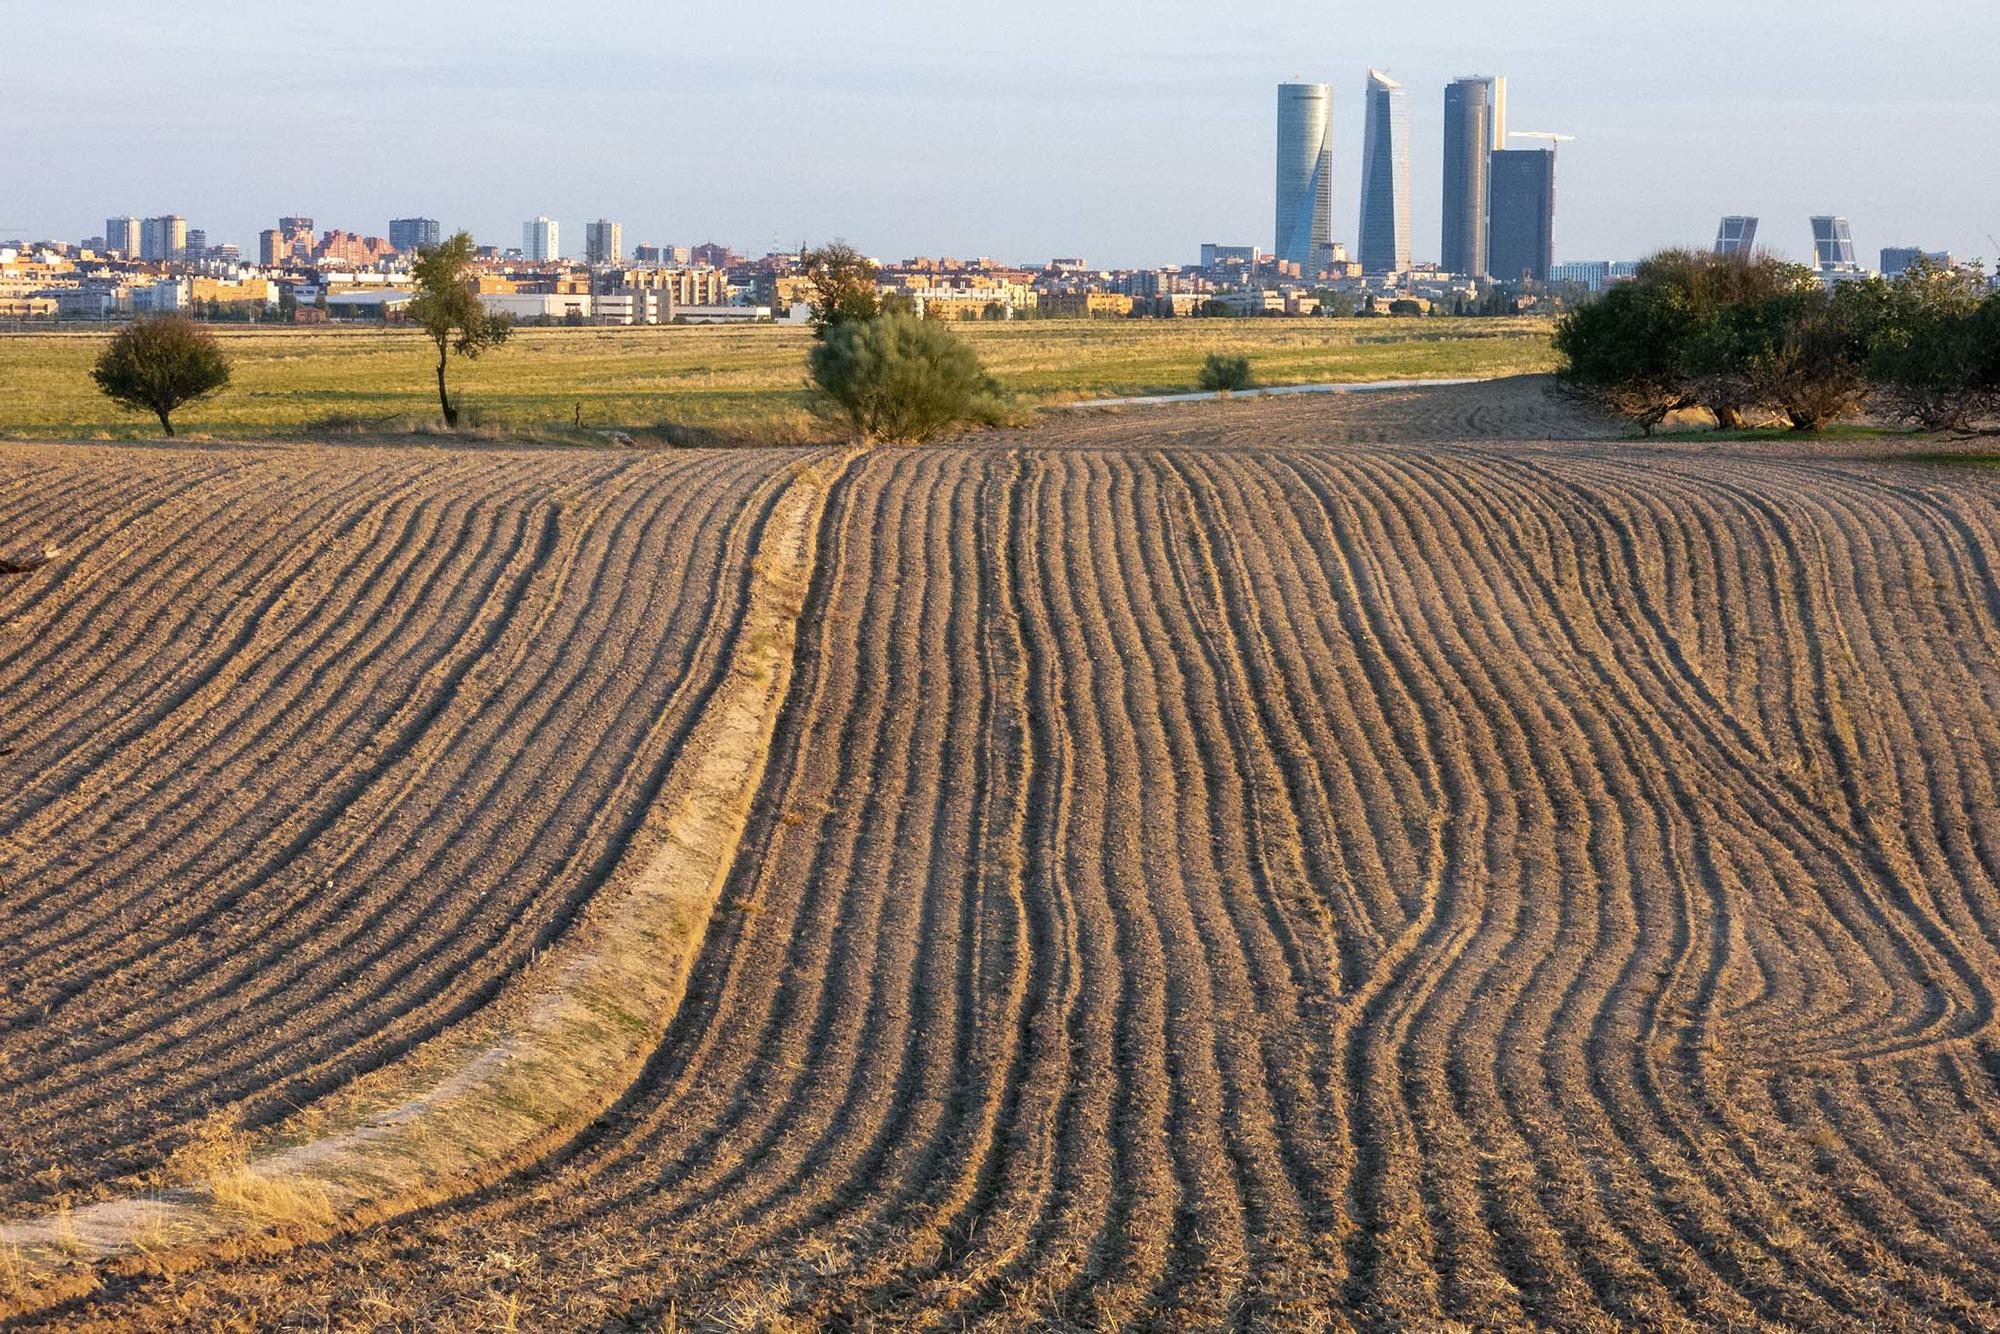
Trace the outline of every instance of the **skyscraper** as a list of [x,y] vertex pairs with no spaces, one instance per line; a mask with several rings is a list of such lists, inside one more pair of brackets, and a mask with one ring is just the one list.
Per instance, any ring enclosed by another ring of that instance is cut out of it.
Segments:
[[1441,264],[1450,273],[1478,276],[1487,274],[1490,219],[1490,153],[1503,147],[1505,80],[1496,76],[1459,79],[1446,88]]
[[1307,276],[1316,275],[1331,246],[1332,178],[1332,90],[1327,84],[1279,84],[1278,99],[1275,256],[1281,262],[1296,264]]
[[106,249],[117,252],[127,259],[139,258],[142,244],[142,228],[140,219],[121,216],[107,219],[105,238]]
[[388,240],[393,248],[406,254],[437,246],[441,240],[441,227],[436,219],[417,217],[392,220],[389,225]]
[[1754,256],[1756,249],[1756,238],[1759,222],[1758,217],[1733,215],[1724,217],[1721,221],[1715,245],[1715,253],[1719,255],[1748,258]]
[[1855,248],[1848,221],[1845,217],[1831,216],[1816,216],[1811,219],[1814,240],[1815,266],[1823,272],[1854,270],[1858,268]]
[[1407,99],[1403,86],[1371,68],[1368,77],[1359,234],[1359,260],[1367,273],[1399,273],[1409,268],[1411,256],[1409,156]]
[[1492,155],[1490,192],[1491,210],[1490,262],[1492,277],[1504,281],[1547,282],[1554,255],[1553,234],[1555,206],[1555,152],[1551,149],[1498,151]]
[[140,256],[147,261],[170,261],[182,258],[186,249],[187,232],[185,219],[176,214],[143,219],[141,226]]
[[614,221],[602,219],[586,225],[586,261],[592,264],[607,264],[620,262],[622,258],[622,225]]
[[531,262],[551,262],[560,259],[559,223],[543,215],[539,215],[523,225],[523,252],[525,259]]

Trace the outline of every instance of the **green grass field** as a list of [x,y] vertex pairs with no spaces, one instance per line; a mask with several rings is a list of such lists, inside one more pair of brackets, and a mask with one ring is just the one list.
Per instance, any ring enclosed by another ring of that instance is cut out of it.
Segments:
[[[810,332],[782,326],[666,328],[524,329],[505,347],[475,362],[455,362],[452,373],[469,421],[489,435],[576,439],[579,416],[585,432],[613,430],[659,439],[805,441],[833,434],[809,412],[804,363]],[[959,325],[991,371],[1024,409],[1076,399],[1192,390],[1203,358],[1212,351],[1250,356],[1259,384],[1499,376],[1547,371],[1553,364],[1546,321],[1531,319],[1188,320],[1184,321],[1044,321]],[[428,345],[416,331],[374,328],[232,329],[216,329],[233,361],[233,383],[217,397],[176,415],[182,433],[234,437],[336,433],[394,434],[430,428],[438,419]],[[159,434],[152,419],[122,411],[98,394],[87,373],[105,332],[0,334],[0,436],[19,438],[133,438]]]

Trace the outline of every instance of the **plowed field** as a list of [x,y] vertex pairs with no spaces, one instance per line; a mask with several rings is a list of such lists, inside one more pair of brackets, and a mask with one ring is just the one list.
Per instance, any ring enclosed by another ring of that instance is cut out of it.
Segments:
[[[453,1201],[269,1254],[132,1277],[33,1317],[54,1327],[1388,1329],[1464,1326],[2000,1328],[2000,475],[1791,447],[1604,442],[1525,391],[1479,388],[1357,399],[1234,404],[1070,422],[971,445],[864,454],[832,485],[788,696],[754,810],[681,1008],[638,1084],[549,1162]],[[773,458],[23,451],[5,454],[0,532],[58,513],[65,569],[0,586],[7,756],[0,1124],[9,1127],[6,1216],[156,1164],[203,1112],[266,1121],[477,1007],[601,885],[728,640],[733,571],[786,473]]]

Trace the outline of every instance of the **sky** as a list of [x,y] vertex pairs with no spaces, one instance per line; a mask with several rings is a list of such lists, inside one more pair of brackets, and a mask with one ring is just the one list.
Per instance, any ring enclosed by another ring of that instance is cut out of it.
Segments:
[[1438,257],[1443,85],[1462,74],[1507,75],[1513,128],[1575,134],[1559,151],[1558,259],[1632,258],[1669,244],[1709,244],[1722,213],[1760,214],[1762,243],[1795,258],[1810,257],[1809,214],[1846,213],[1865,261],[1892,243],[2000,258],[2000,94],[1990,0],[1516,0],[1512,3],[1096,0],[665,0],[619,7],[435,0],[254,7],[197,0],[0,0],[0,31],[19,41],[0,86],[0,236],[77,239],[102,232],[106,216],[173,213],[248,252],[280,213],[379,235],[393,216],[430,215],[489,244],[519,246],[522,220],[544,212],[561,221],[564,252],[580,253],[587,220],[620,220],[625,244],[721,241],[749,254],[840,236],[882,259],[947,254],[1029,262],[1079,254],[1098,267],[1193,263],[1202,241],[1272,246],[1275,84],[1293,78],[1331,83],[1335,96],[1335,237],[1355,242],[1365,71],[1380,66],[1409,88],[1415,257]]

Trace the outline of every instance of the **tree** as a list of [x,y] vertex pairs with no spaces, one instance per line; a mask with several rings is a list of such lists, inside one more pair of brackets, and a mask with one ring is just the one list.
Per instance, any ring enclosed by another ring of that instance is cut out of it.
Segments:
[[1871,389],[1867,369],[1870,341],[1884,318],[1885,284],[1872,280],[1844,284],[1833,291],[1818,283],[1739,304],[1726,309],[1705,341],[1704,358],[1737,383],[1746,401],[1767,406],[1780,413],[1795,432],[1814,433],[1858,408]]
[[1399,298],[1391,302],[1389,306],[1389,313],[1394,316],[1405,317],[1413,317],[1425,315],[1425,308],[1421,303],[1415,300],[1406,298]]
[[816,337],[824,341],[832,329],[848,323],[873,319],[882,312],[873,264],[845,241],[837,239],[827,245],[804,251],[800,261],[813,290],[809,305]]
[[457,426],[459,407],[447,390],[447,365],[452,353],[471,359],[505,343],[512,329],[507,317],[488,313],[480,301],[468,273],[474,245],[469,233],[460,231],[442,244],[422,250],[412,269],[417,291],[409,305],[408,320],[422,328],[437,348],[436,379],[442,413],[448,428]]
[[1681,351],[1695,323],[1685,295],[1665,287],[1634,282],[1614,287],[1600,299],[1565,315],[1556,327],[1553,344],[1561,360],[1556,382],[1568,393],[1636,423],[1647,436],[1672,413],[1694,405],[1681,362]]
[[181,407],[204,398],[226,386],[231,376],[228,361],[213,335],[181,315],[168,314],[139,319],[116,334],[98,357],[90,375],[103,393],[124,407],[156,414],[167,437],[175,436],[170,414]]
[[847,423],[861,439],[920,444],[963,422],[997,423],[1001,415],[997,386],[985,372],[971,348],[946,326],[905,315],[888,315],[866,320],[848,320],[830,327],[809,353],[810,380],[820,396],[821,409]]
[[1884,312],[1869,349],[1868,369],[1887,411],[1897,419],[1929,431],[1968,431],[2000,412],[2000,350],[1986,324],[2000,317],[2000,298],[1989,297],[1982,274],[1974,270],[1941,268],[1924,259],[1884,287]]

